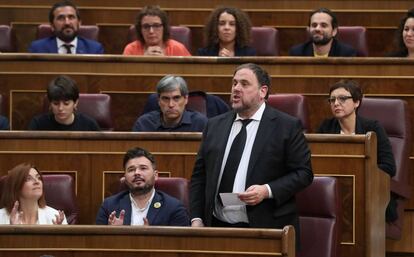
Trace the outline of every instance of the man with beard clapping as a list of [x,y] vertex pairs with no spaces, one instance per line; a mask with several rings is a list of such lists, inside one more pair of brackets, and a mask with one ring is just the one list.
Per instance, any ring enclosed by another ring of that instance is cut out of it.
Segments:
[[128,150],[124,156],[123,164],[124,170],[124,181],[128,189],[105,199],[97,214],[96,221],[96,225],[147,225],[170,226],[189,226],[190,222],[188,213],[182,202],[175,198],[165,193],[154,188],[155,182],[158,177],[158,172],[156,168],[155,158],[151,153],[144,149],[138,147]]

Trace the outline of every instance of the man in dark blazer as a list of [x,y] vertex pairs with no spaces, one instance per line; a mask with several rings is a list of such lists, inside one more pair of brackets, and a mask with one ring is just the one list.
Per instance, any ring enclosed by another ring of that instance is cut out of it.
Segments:
[[[234,73],[231,95],[231,104],[233,111],[211,118],[208,123],[203,133],[203,139],[196,160],[191,180],[190,207],[192,226],[246,227],[267,228],[282,228],[286,225],[293,225],[297,232],[297,241],[299,237],[299,227],[297,210],[295,202],[295,194],[310,184],[314,178],[311,168],[311,156],[300,121],[267,105],[266,101],[270,88],[270,78],[266,71],[255,64],[250,63],[239,66]],[[245,127],[241,123],[248,118],[252,120],[246,127],[246,141],[236,173],[232,190],[244,204],[226,206],[221,203],[218,193],[221,187],[222,178],[227,171],[226,163],[236,136]]]
[[335,38],[338,32],[338,22],[334,13],[326,8],[320,8],[320,9],[313,11],[310,16],[309,26],[309,30],[311,38],[308,42],[293,46],[289,51],[289,56],[301,56],[330,57],[351,57],[357,55],[356,51],[351,46],[341,43]]
[[115,195],[106,198],[100,208],[96,218],[96,224],[101,225],[138,225],[189,226],[190,222],[187,210],[179,200],[161,191],[155,190],[154,186],[157,175],[155,160],[152,154],[141,148],[134,148],[127,151],[124,157],[125,183],[130,190],[123,191]]
[[29,47],[29,52],[34,53],[49,53],[72,54],[103,54],[104,50],[101,44],[95,41],[78,36],[78,33],[81,22],[79,12],[76,6],[70,1],[62,1],[53,5],[49,13],[49,21],[53,30],[54,36],[37,40],[31,43]]

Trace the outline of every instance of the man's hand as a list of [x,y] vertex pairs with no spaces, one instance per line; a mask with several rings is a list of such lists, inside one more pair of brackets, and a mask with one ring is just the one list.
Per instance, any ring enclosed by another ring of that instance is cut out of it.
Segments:
[[245,192],[241,193],[238,194],[239,198],[248,205],[256,205],[263,201],[265,199],[269,197],[268,188],[264,185],[251,185]]
[[204,225],[201,219],[196,219],[192,221],[191,224],[192,227],[204,227]]
[[121,210],[119,217],[116,217],[116,211],[114,211],[109,215],[108,222],[109,225],[123,225],[124,218],[125,214],[125,210]]

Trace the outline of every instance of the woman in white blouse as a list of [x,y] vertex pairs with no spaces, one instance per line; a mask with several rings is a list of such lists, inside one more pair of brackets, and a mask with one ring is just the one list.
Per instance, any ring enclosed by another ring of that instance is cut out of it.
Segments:
[[1,194],[0,205],[0,224],[39,224],[43,225],[48,224],[67,224],[67,223],[64,213],[46,205],[43,187],[43,180],[39,171],[31,164],[24,163],[18,165],[8,172],[8,174],[4,182],[3,191]]

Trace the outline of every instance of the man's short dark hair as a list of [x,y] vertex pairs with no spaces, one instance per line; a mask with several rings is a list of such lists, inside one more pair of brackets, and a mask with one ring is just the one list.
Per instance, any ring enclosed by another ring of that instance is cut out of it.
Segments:
[[54,101],[61,101],[61,100],[65,101],[72,100],[75,102],[78,100],[79,96],[79,91],[75,81],[69,77],[64,75],[61,75],[51,81],[48,86],[47,91],[47,95],[49,102]]
[[126,169],[126,167],[125,167],[128,161],[135,158],[144,157],[148,159],[151,162],[153,169],[156,169],[156,164],[154,156],[148,151],[144,149],[139,147],[135,147],[135,148],[130,149],[125,153],[123,161],[123,168]]
[[336,16],[330,9],[326,8],[320,8],[316,10],[315,10],[310,14],[309,19],[309,27],[310,25],[312,16],[317,13],[324,13],[328,14],[331,18],[331,25],[333,29],[338,28],[338,21]]
[[260,86],[262,86],[266,85],[268,88],[267,95],[266,93],[265,99],[267,99],[269,95],[270,91],[271,84],[271,80],[269,75],[266,70],[263,69],[263,68],[256,64],[252,63],[245,63],[247,64],[243,64],[237,67],[233,75],[234,76],[236,72],[242,69],[248,69],[252,71],[255,75],[258,81]]
[[76,5],[70,1],[66,0],[60,2],[58,2],[53,5],[49,12],[49,21],[52,25],[53,24],[54,18],[54,11],[58,8],[68,6],[73,7],[76,13],[78,20],[81,20],[80,14],[78,9]]
[[144,16],[156,16],[160,18],[163,26],[163,42],[165,42],[170,39],[170,30],[168,18],[167,14],[165,11],[161,10],[159,6],[145,6],[139,13],[137,16],[135,26],[137,39],[144,45],[146,44],[143,35],[142,36],[141,22]]

